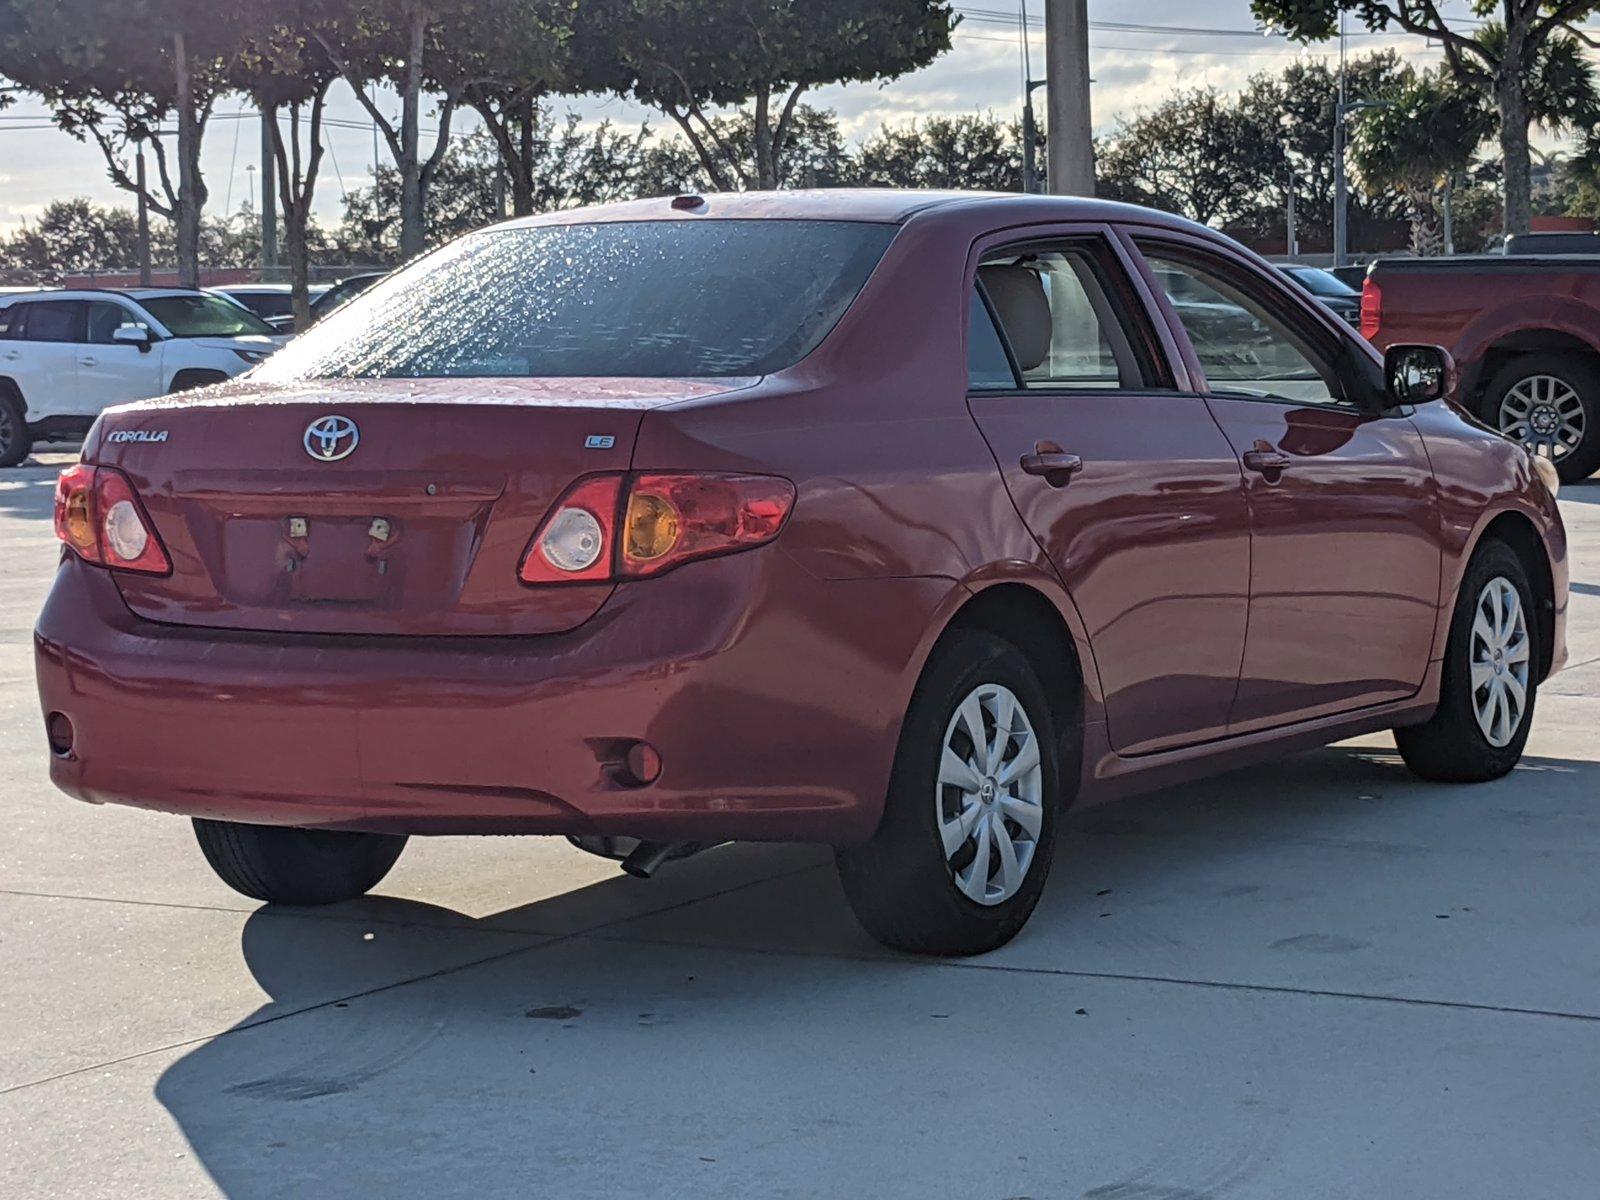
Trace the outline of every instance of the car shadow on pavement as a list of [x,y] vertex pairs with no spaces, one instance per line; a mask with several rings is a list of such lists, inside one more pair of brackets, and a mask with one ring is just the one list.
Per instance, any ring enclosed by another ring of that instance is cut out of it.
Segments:
[[[982,987],[1003,1000],[1030,988],[1028,969],[1060,982],[1043,1018],[1070,1023],[1089,980],[1179,979],[1175,947],[1201,959],[1209,980],[1247,969],[1274,991],[1303,981],[1279,963],[1310,961],[1318,972],[1364,943],[1349,931],[1392,922],[1418,877],[1450,882],[1452,862],[1429,863],[1430,849],[1455,837],[1558,842],[1591,830],[1600,763],[1532,757],[1508,780],[1464,789],[1413,781],[1391,750],[1343,746],[1079,814],[1064,822],[1054,878],[1034,921],[1013,946],[961,969],[880,952],[851,924],[836,884],[813,848],[727,847],[673,866],[691,899],[639,915],[638,882],[621,877],[479,918],[415,901],[377,897],[318,912],[259,909],[244,924],[241,954],[270,1001],[171,1063],[154,1090],[219,1189],[236,1200],[283,1196],[825,1194],[761,1172],[785,1160],[773,1137],[852,1154],[854,1092],[885,1086],[875,1076],[913,1070],[900,1058],[874,1066],[877,1055],[927,1055],[927,1090],[906,1101],[922,1117],[959,1124],[972,1116],[972,1098],[936,1065],[1013,1057],[988,1020],[952,1020]],[[1456,920],[1459,959],[1480,963],[1505,933]],[[461,947],[454,962],[417,976],[417,942]],[[1105,1087],[1059,1063],[1061,1094]],[[697,1174],[747,1155],[739,1185]],[[1471,882],[1513,896],[1525,889],[1490,869]],[[959,1138],[926,1146],[958,1163],[966,1153]],[[1319,932],[1280,937],[1314,912]],[[743,874],[756,882],[719,893],[719,880]],[[739,1129],[745,1112],[762,1132],[753,1143]],[[1473,807],[1476,833],[1463,833],[1462,805]],[[375,985],[388,954],[396,982]],[[1380,942],[1365,955],[1411,953]],[[1430,934],[1440,913],[1415,914]]]

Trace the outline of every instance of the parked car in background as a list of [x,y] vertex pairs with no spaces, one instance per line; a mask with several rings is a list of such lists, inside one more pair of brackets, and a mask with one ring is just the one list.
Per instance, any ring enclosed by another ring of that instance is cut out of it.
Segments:
[[832,844],[848,901],[876,938],[911,951],[969,955],[1001,946],[1022,928],[1044,887],[1063,810],[1374,730],[1394,729],[1405,763],[1426,779],[1475,782],[1505,775],[1521,757],[1540,683],[1566,660],[1567,550],[1550,467],[1443,402],[1449,359],[1435,346],[1374,348],[1265,262],[1214,231],[1149,209],[1060,197],[854,190],[675,198],[552,213],[470,234],[400,272],[311,330],[227,392],[109,410],[57,491],[63,560],[34,637],[51,778],[74,797],[186,814],[219,877],[257,900],[307,905],[353,898],[383,879],[411,834],[563,834],[647,877],[665,861],[732,838]]
[[152,288],[123,290],[55,290],[0,297],[0,466],[15,465],[27,456],[35,442],[81,439],[106,406],[224,381],[262,361],[287,339],[232,301],[198,290]]
[[328,288],[312,304],[312,322],[318,321],[356,296],[367,290],[387,276],[388,272],[374,272],[349,276]]
[[1488,424],[1555,464],[1564,482],[1578,481],[1600,469],[1600,258],[1492,256],[1379,259],[1365,283],[1361,330],[1378,347],[1423,340],[1447,346],[1460,366],[1459,402]]
[[[291,285],[280,283],[218,285],[207,290],[239,303],[271,326],[278,333],[296,333],[296,322],[294,317]],[[309,292],[314,311],[316,301],[331,288],[326,284],[315,284],[310,286]]]
[[1359,325],[1361,293],[1358,288],[1349,285],[1328,270],[1296,264],[1280,264],[1278,269],[1305,289],[1341,318],[1353,325]]

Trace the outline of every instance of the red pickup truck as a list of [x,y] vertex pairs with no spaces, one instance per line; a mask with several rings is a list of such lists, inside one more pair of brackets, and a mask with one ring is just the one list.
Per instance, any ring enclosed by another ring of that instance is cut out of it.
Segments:
[[1450,349],[1462,371],[1458,400],[1484,422],[1554,462],[1564,483],[1584,479],[1600,468],[1600,256],[1527,257],[1467,256],[1447,258],[1382,259],[1375,263],[1364,282],[1360,330],[1382,350],[1395,343],[1435,343]]

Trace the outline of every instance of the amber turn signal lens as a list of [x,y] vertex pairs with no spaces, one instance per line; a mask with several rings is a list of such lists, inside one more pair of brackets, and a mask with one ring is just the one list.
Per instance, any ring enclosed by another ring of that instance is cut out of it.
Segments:
[[681,517],[677,508],[665,496],[636,490],[630,495],[626,523],[626,554],[628,559],[643,562],[654,561],[670,553],[677,544],[680,536]]
[[57,482],[55,498],[55,524],[58,537],[82,557],[95,562],[98,558],[97,539],[93,509],[94,468],[79,463],[62,471]]

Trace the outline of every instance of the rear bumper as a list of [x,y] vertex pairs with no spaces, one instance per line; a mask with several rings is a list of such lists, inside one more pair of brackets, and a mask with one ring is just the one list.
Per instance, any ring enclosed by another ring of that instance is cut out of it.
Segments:
[[[686,566],[659,579],[623,585],[595,618],[569,633],[522,638],[445,638],[252,634],[153,623],[130,613],[109,574],[71,559],[63,563],[34,633],[42,711],[65,713],[75,732],[71,754],[51,756],[52,781],[78,799],[255,823],[419,833],[597,833],[677,840],[749,839],[848,842],[869,836],[878,821],[899,728],[929,624],[952,588],[949,580],[817,581],[775,547]],[[663,756],[662,776],[649,787],[627,784],[615,765],[632,740],[649,741]]]

